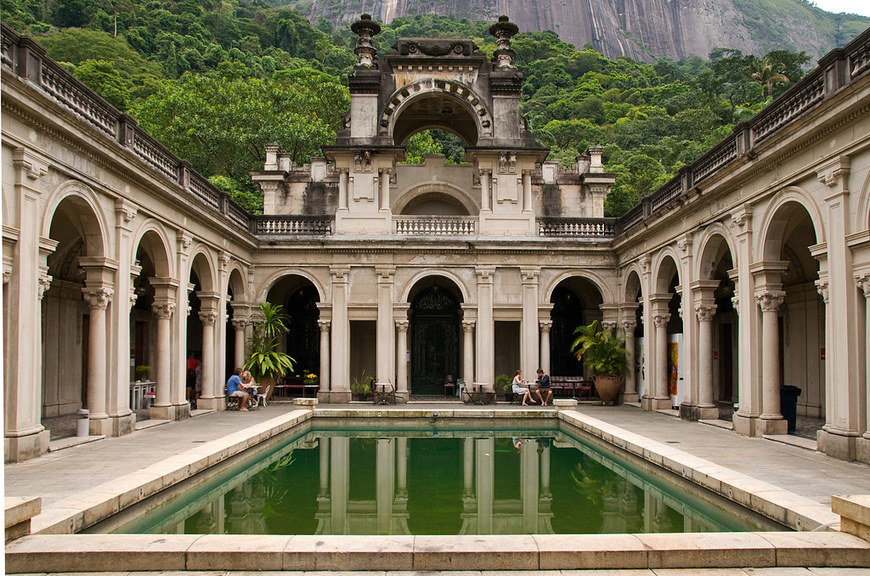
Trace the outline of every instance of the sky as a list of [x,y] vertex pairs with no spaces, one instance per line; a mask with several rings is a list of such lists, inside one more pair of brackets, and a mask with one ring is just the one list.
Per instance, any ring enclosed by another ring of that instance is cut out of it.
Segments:
[[829,12],[839,13],[843,12],[859,14],[866,16],[870,16],[870,3],[866,0],[815,0],[814,3],[820,8]]

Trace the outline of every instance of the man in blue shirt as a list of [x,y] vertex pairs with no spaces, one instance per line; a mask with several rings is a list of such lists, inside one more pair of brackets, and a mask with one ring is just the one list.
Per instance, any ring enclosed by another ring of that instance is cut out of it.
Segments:
[[251,398],[250,394],[242,389],[243,385],[240,378],[241,368],[237,368],[232,376],[228,380],[226,385],[228,397],[237,397],[239,400],[240,411],[248,411],[247,405]]
[[[542,406],[547,406],[552,396],[552,392],[550,384],[550,378],[540,367],[537,372],[539,388],[536,391]],[[546,397],[546,399],[542,395],[542,391]]]

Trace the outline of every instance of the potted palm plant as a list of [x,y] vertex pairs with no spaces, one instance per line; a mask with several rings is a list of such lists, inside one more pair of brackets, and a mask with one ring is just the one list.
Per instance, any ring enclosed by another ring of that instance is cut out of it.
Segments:
[[512,378],[506,374],[501,374],[495,377],[495,389],[501,391],[504,395],[505,402],[510,402],[513,400],[512,383]]
[[578,361],[583,360],[587,368],[594,372],[594,383],[600,399],[606,404],[616,402],[623,377],[627,369],[627,353],[625,339],[618,335],[615,328],[608,330],[600,328],[597,320],[590,324],[578,326],[574,332],[575,338],[570,349]]
[[250,353],[248,360],[244,363],[244,368],[250,371],[255,381],[269,388],[270,395],[274,388],[275,382],[278,376],[293,371],[295,360],[287,354],[278,350],[279,337],[288,331],[289,316],[283,312],[283,306],[264,302],[259,305],[261,318],[254,322],[252,335],[249,341]]

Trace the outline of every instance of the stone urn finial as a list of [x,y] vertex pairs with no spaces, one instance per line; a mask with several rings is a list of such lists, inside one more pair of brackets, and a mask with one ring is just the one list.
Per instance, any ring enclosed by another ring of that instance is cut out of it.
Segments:
[[352,32],[358,35],[359,37],[355,50],[358,60],[356,67],[368,68],[377,67],[377,53],[373,43],[373,37],[381,32],[381,26],[376,22],[374,22],[369,14],[362,14],[359,20],[353,23],[351,27]]
[[517,25],[509,21],[509,19],[505,14],[499,17],[498,22],[492,25],[489,29],[490,34],[497,38],[497,48],[494,52],[493,58],[496,68],[514,68],[512,60],[516,53],[511,48],[511,38],[518,33],[519,30]]

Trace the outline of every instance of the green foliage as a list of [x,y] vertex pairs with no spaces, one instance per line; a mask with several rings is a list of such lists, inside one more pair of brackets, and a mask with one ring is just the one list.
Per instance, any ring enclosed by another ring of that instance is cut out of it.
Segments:
[[250,371],[255,381],[259,381],[265,377],[276,377],[284,373],[293,371],[295,360],[287,354],[277,350],[279,337],[288,331],[289,316],[284,313],[282,305],[274,305],[268,302],[264,302],[259,305],[261,318],[254,322],[252,335],[249,341],[250,355],[243,367]]
[[501,374],[495,377],[495,389],[500,390],[503,392],[507,392],[511,391],[512,387],[512,379],[509,375],[505,374]]
[[351,393],[360,397],[367,397],[371,395],[372,391],[372,387],[375,381],[373,376],[367,376],[364,369],[362,375],[353,379],[350,386]]
[[627,352],[624,338],[617,335],[616,329],[606,330],[600,328],[597,320],[586,326],[580,325],[574,331],[575,339],[571,346],[571,351],[579,361],[584,361],[586,366],[598,375],[605,376],[620,376],[624,374],[627,368]]
[[406,144],[406,157],[403,163],[408,164],[422,164],[425,160],[425,155],[430,154],[442,154],[442,148],[433,138],[430,130],[424,130],[413,135],[409,138]]

